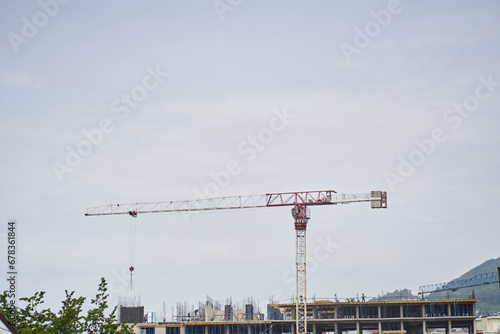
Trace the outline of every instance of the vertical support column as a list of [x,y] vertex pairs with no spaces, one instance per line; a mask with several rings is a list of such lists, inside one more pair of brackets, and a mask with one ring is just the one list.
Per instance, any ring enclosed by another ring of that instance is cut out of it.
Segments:
[[404,329],[404,308],[402,303],[400,306],[400,319],[401,317],[400,326],[400,330],[403,331]]
[[186,330],[185,325],[181,325],[180,328],[180,334],[185,334],[186,332]]
[[381,306],[380,303],[377,307],[378,319],[379,319],[378,324],[378,334],[382,334],[382,324],[381,319],[382,317]]
[[426,334],[427,332],[426,322],[424,319],[422,322],[422,328],[423,334]]
[[361,328],[359,318],[356,322],[356,328],[357,334],[361,334]]
[[450,320],[448,320],[448,324],[447,333],[450,334],[452,331],[452,321]]
[[207,325],[205,325],[205,334],[209,334],[209,326]]
[[297,205],[291,210],[295,219],[296,241],[296,334],[307,334],[307,313],[306,280],[306,229],[308,218],[306,214],[306,205]]
[[316,323],[313,323],[312,326],[313,334],[317,334]]
[[339,326],[337,322],[335,322],[334,327],[335,334],[342,334],[340,333],[339,332]]

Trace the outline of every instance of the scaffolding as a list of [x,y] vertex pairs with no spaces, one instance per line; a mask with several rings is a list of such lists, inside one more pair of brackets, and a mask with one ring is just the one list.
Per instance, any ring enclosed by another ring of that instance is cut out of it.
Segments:
[[190,304],[186,302],[176,304],[175,310],[172,310],[172,321],[185,322],[197,322],[204,321],[211,322],[216,321],[231,322],[264,320],[264,314],[260,311],[258,302],[257,302],[251,297],[242,301],[234,301],[231,297],[227,299],[223,308],[221,302],[215,301],[208,295],[205,302],[199,302],[196,304]]

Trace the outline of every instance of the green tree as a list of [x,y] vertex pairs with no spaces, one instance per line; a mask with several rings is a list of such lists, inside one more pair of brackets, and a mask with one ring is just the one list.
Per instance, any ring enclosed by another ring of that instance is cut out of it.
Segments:
[[108,307],[107,300],[109,294],[107,294],[107,283],[104,278],[101,278],[101,282],[99,285],[98,292],[95,299],[91,299],[91,304],[96,306],[93,309],[89,310],[85,319],[84,330],[85,328],[85,333],[92,334],[107,334],[118,333],[122,334],[133,333],[128,325],[124,324],[118,324],[116,317],[116,306],[108,316],[105,316],[105,311]]
[[21,301],[26,302],[26,306],[22,309],[19,308],[14,310],[9,308],[7,296],[7,292],[4,292],[0,297],[0,306],[2,314],[9,315],[9,321],[10,319],[11,312],[14,312],[14,320],[10,322],[17,329],[19,333],[54,333],[51,326],[51,322],[54,316],[50,309],[39,310],[39,306],[44,303],[43,299],[45,292],[36,292],[34,296],[27,298],[20,298]]
[[54,333],[82,333],[83,323],[81,322],[85,319],[79,314],[82,312],[82,306],[85,301],[85,297],[74,298],[74,291],[69,294],[67,290],[65,291],[66,299],[62,303],[62,307],[56,316],[53,312],[51,321]]
[[[22,308],[15,309],[15,318],[11,323],[17,330],[21,334],[47,333],[48,334],[72,334],[77,333],[100,334],[133,334],[132,327],[126,324],[117,323],[116,314],[116,306],[108,316],[105,313],[108,307],[108,302],[107,283],[104,278],[101,278],[96,298],[91,300],[91,303],[94,307],[88,311],[86,316],[82,316],[82,308],[86,298],[74,296],[74,291],[70,293],[66,290],[66,298],[62,303],[61,309],[56,313],[48,309],[40,309],[44,299],[45,292],[36,292],[34,296],[27,298],[21,298],[19,300],[27,304]],[[3,292],[0,296],[0,311],[4,314],[10,314],[7,292]]]

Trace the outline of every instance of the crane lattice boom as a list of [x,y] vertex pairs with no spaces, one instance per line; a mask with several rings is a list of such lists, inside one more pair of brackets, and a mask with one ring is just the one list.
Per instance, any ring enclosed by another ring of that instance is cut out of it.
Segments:
[[155,213],[210,210],[254,208],[276,206],[287,206],[302,204],[306,205],[347,204],[357,202],[372,202],[372,207],[386,208],[386,192],[372,191],[371,193],[349,194],[338,194],[333,190],[327,190],[325,191],[313,191],[281,193],[274,193],[263,195],[257,195],[235,196],[177,201],[150,202],[117,204],[112,204],[101,206],[87,208],[86,216],[126,214],[135,215],[139,213]]

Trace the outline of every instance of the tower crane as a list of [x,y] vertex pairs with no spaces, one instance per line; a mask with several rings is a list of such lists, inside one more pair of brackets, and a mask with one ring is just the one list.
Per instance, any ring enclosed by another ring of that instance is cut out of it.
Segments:
[[444,291],[455,291],[459,289],[478,286],[491,284],[495,283],[499,283],[500,288],[500,282],[499,278],[500,272],[500,267],[498,267],[496,272],[487,273],[474,275],[474,276],[466,279],[456,280],[449,282],[440,283],[421,286],[420,285],[418,294],[425,295],[423,294]]
[[156,213],[211,210],[236,209],[269,207],[286,206],[292,206],[292,213],[296,235],[296,283],[295,306],[296,334],[307,334],[306,262],[306,230],[308,221],[310,217],[310,206],[345,204],[361,202],[371,202],[371,208],[387,208],[387,193],[383,191],[373,191],[369,193],[351,194],[339,194],[333,190],[318,191],[291,192],[279,193],[270,193],[263,195],[234,196],[180,201],[149,202],[126,204],[113,204],[87,208],[86,216],[127,214],[133,217],[143,213]]

